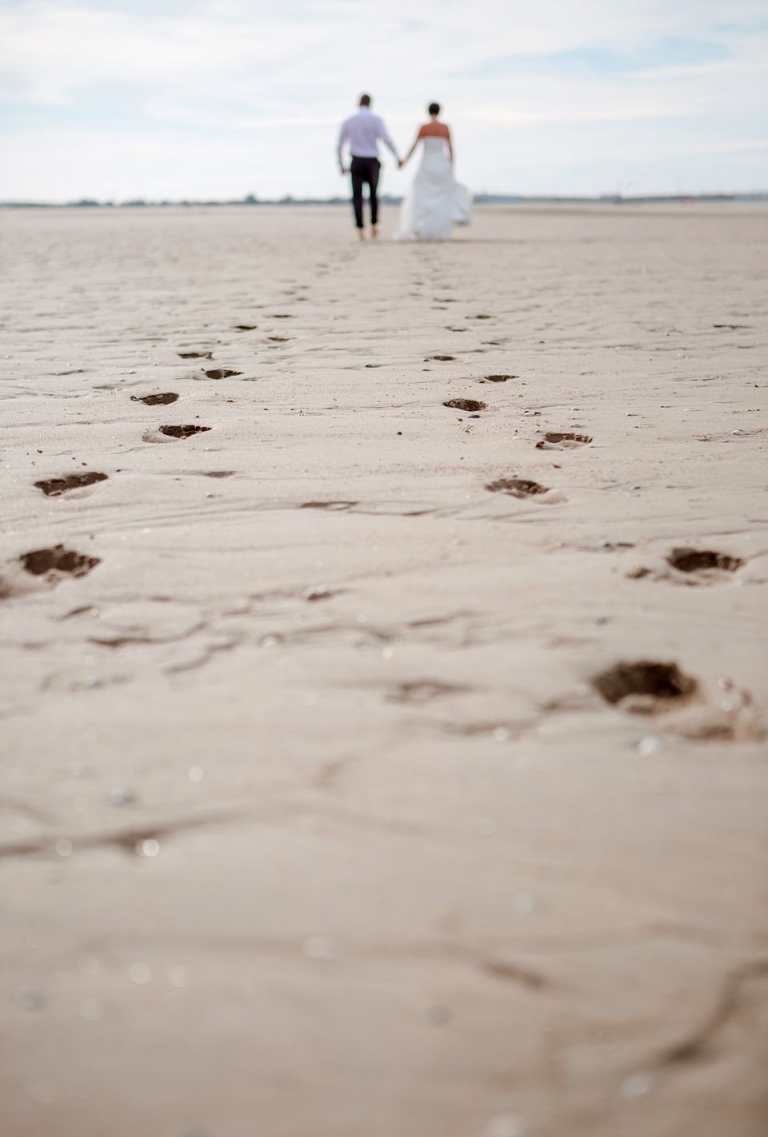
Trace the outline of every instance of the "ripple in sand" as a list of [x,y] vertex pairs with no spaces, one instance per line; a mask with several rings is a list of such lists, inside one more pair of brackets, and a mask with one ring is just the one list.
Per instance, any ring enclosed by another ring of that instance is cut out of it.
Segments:
[[0,575],[0,601],[14,598],[24,594],[24,590],[16,586],[14,582]]
[[312,509],[332,511],[343,511],[348,510],[359,504],[357,501],[330,501],[328,502],[309,502],[301,504],[298,508],[305,509]]
[[426,703],[438,698],[465,693],[471,689],[466,686],[431,680],[421,680],[401,683],[391,690],[387,695],[388,701],[411,704],[419,704]]

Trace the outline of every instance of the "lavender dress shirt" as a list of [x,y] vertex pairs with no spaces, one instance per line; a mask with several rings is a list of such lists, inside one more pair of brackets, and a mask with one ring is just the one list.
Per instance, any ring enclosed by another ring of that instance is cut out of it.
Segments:
[[373,113],[366,107],[362,107],[343,123],[340,131],[338,145],[338,158],[340,166],[344,168],[343,151],[344,145],[348,143],[352,157],[377,158],[378,154],[377,142],[381,139],[399,162],[399,156],[381,118]]

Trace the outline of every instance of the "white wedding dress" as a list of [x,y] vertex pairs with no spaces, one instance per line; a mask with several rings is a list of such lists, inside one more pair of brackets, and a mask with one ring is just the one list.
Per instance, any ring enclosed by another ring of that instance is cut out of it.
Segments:
[[455,180],[446,142],[440,137],[428,137],[423,139],[423,150],[421,163],[413,182],[403,201],[396,240],[445,240],[450,238],[453,223],[468,225],[471,221],[471,196],[467,188]]

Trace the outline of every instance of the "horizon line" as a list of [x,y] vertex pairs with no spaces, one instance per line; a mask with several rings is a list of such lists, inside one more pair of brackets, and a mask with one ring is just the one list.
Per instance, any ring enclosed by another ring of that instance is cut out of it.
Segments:
[[[85,197],[74,200],[48,201],[17,199],[0,200],[0,208],[135,208],[204,206],[209,207],[236,206],[249,206],[348,205],[350,200],[347,196],[311,197],[296,197],[290,194],[274,198],[260,197],[254,194],[247,194],[239,198],[148,198],[134,197],[121,200],[99,199]],[[617,192],[594,194],[516,194],[485,191],[473,195],[473,203],[478,204],[550,203],[623,204],[658,202],[718,201],[768,201],[768,189],[731,192],[727,191],[624,194]],[[384,204],[399,205],[404,198],[400,195],[381,195],[380,199]]]

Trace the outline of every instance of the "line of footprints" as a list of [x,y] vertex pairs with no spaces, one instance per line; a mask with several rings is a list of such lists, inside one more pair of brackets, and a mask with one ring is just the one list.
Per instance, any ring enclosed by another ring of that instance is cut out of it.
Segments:
[[[694,700],[699,696],[700,686],[697,680],[683,673],[676,663],[641,660],[619,663],[593,677],[592,686],[607,703],[638,713],[654,713]],[[687,583],[714,583],[738,571],[744,564],[743,559],[713,550],[677,546],[667,554],[665,570],[659,572],[643,567],[632,570],[626,575],[633,580],[648,577],[683,580]],[[53,586],[62,579],[85,576],[100,563],[100,558],[86,555],[59,545],[22,554],[17,562],[24,572]],[[47,497],[58,497],[107,480],[108,475],[98,472],[85,472],[35,481],[35,486]],[[499,478],[485,485],[488,492],[505,494],[520,499],[533,498],[550,492],[548,488],[531,479],[514,476]],[[540,450],[576,449],[591,444],[592,436],[568,431],[545,431],[535,445]],[[184,440],[213,428],[195,424],[164,424],[144,435],[145,441]],[[466,398],[453,398],[444,401],[442,405],[477,419],[488,406],[484,401]],[[147,406],[167,406],[179,401],[176,391],[130,397]],[[299,508],[352,512],[360,503],[351,501],[337,502],[304,502]],[[228,368],[212,367],[201,372],[199,377],[214,380],[236,377],[243,373]],[[23,590],[0,578],[0,599],[22,594]],[[489,374],[478,382],[499,384],[516,379],[515,375]],[[187,351],[178,353],[181,358],[212,360],[212,351]],[[427,359],[443,362],[453,361],[455,356],[435,355]],[[231,471],[212,471],[210,477],[230,475]],[[253,331],[252,325],[238,325],[236,331]],[[626,544],[614,546],[604,541],[608,548],[632,547]],[[285,337],[269,337],[284,343]]]

